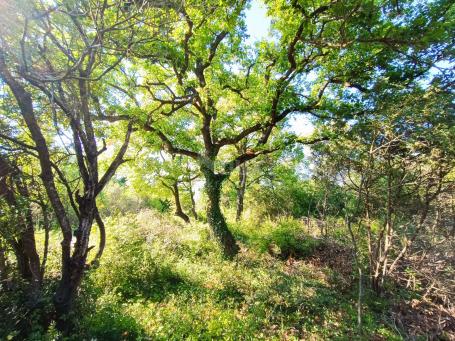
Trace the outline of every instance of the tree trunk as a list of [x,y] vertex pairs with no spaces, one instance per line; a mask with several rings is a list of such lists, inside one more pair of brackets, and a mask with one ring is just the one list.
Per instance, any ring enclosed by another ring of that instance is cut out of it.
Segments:
[[356,266],[358,270],[358,289],[357,312],[357,325],[360,333],[362,333],[362,308],[363,286],[363,275],[361,263],[359,259],[359,251],[356,239],[353,231],[351,225],[351,221],[347,215],[346,218],[346,223],[349,233],[351,237],[351,241],[354,248],[354,258]]
[[247,168],[246,163],[244,163],[239,166],[239,181],[237,189],[237,204],[236,217],[236,221],[240,221],[243,212],[244,206],[244,198],[246,187],[247,172]]
[[76,196],[79,207],[79,224],[77,229],[74,233],[76,240],[72,255],[67,261],[62,264],[62,276],[58,287],[54,296],[54,305],[56,312],[56,326],[58,330],[65,334],[69,333],[73,327],[71,320],[67,315],[72,311],[74,300],[85,271],[87,255],[90,249],[88,247],[91,230],[97,211],[96,207],[95,190],[94,186],[88,186],[85,191],[85,195],[81,197],[77,195]]
[[62,265],[62,276],[58,287],[54,296],[54,306],[57,314],[56,325],[57,329],[65,334],[72,330],[72,320],[67,318],[68,313],[70,313],[73,307],[74,300],[77,294],[77,290],[81,282],[86,266],[86,262],[88,251],[88,245],[90,233],[95,214],[93,205],[90,209],[90,204],[83,202],[81,206],[81,215],[78,228],[75,232],[76,240],[73,253],[71,257],[66,263]]
[[96,208],[95,219],[98,226],[99,231],[100,235],[99,245],[97,253],[95,256],[94,260],[92,261],[91,266],[98,266],[100,260],[105,248],[106,240],[106,235],[105,226],[103,221],[99,213],[98,208]]
[[50,219],[49,215],[48,208],[42,201],[40,205],[41,205],[43,217],[44,232],[45,232],[44,240],[44,244],[43,255],[41,263],[41,272],[40,277],[41,283],[43,282],[46,265],[48,256],[49,246],[49,235],[51,226],[50,223]]
[[199,218],[196,209],[196,205],[194,197],[194,194],[192,185],[192,181],[190,178],[188,182],[188,186],[191,202],[191,212],[195,220],[198,220]]
[[205,189],[208,198],[207,209],[207,219],[216,239],[222,248],[224,255],[228,258],[232,258],[239,252],[239,248],[232,233],[229,230],[224,217],[221,211],[220,204],[220,199],[222,184],[226,177],[225,175],[216,174],[206,170],[204,174],[206,180]]
[[181,205],[180,198],[178,183],[179,182],[175,181],[172,186],[172,191],[174,196],[176,209],[175,214],[177,216],[181,218],[185,223],[189,223],[190,221],[189,216],[184,213]]
[[[30,304],[34,305],[38,300],[41,283],[41,276],[40,259],[36,247],[35,234],[31,209],[29,202],[29,192],[27,187],[22,178],[23,174],[18,168],[11,165],[8,160],[0,155],[0,166],[1,170],[0,175],[2,179],[0,182],[0,197],[4,197],[5,201],[13,208],[17,210],[17,217],[16,226],[19,237],[17,241],[12,241],[13,249],[17,259],[18,270],[22,278],[30,283]],[[19,193],[20,199],[17,198],[17,193]]]
[[3,282],[7,280],[8,270],[6,254],[4,246],[0,240],[0,287],[2,287],[4,283]]
[[0,76],[10,88],[14,95],[20,108],[20,111],[34,142],[40,163],[41,172],[40,176],[53,209],[62,231],[63,239],[61,243],[62,253],[62,282],[59,288],[60,292],[53,301],[56,303],[56,309],[59,305],[58,313],[62,311],[60,302],[65,301],[61,287],[67,287],[65,283],[70,282],[71,275],[70,271],[72,262],[71,257],[71,249],[72,231],[70,222],[64,206],[59,194],[55,183],[50,154],[46,141],[34,113],[32,98],[30,93],[26,91],[25,87],[13,77],[7,68],[4,59],[0,55]]
[[[41,267],[40,258],[36,246],[34,226],[31,208],[27,200],[26,202],[24,215],[21,219],[23,223],[24,228],[21,232],[21,237],[24,252],[27,256],[28,260],[28,266],[30,270],[31,276],[30,282],[31,286],[30,296],[31,304],[34,305],[38,300],[40,294],[41,280]],[[20,195],[28,200],[29,196],[29,191],[25,184],[21,182],[21,179],[16,179],[16,186]]]
[[[14,77],[7,68],[3,54],[0,54],[0,78],[8,85],[17,101],[21,113],[35,146],[40,164],[41,172],[40,176],[63,236],[61,243],[62,275],[60,282],[54,297],[54,304],[57,315],[57,328],[63,331],[68,330],[72,327],[65,321],[65,316],[71,309],[77,289],[81,281],[86,264],[90,232],[96,212],[96,198],[115,173],[118,167],[124,162],[124,158],[133,128],[131,122],[129,122],[124,141],[118,152],[101,178],[98,173],[98,156],[102,151],[97,150],[96,139],[89,106],[89,100],[91,96],[88,79],[93,65],[89,62],[86,70],[79,69],[79,98],[69,103],[62,97],[60,101],[55,101],[66,115],[73,133],[73,144],[80,175],[83,181],[84,189],[82,197],[76,191],[76,198],[79,208],[78,218],[79,222],[78,228],[75,232],[76,242],[71,255],[73,233],[68,213],[62,201],[55,182],[54,169],[59,175],[62,171],[52,162],[48,145],[35,115],[31,93],[26,90],[23,84]],[[29,83],[41,90],[53,101],[56,99],[45,90],[45,85],[39,80],[32,80],[28,78]],[[68,197],[73,207],[76,206],[73,200],[73,193],[69,190]],[[80,110],[80,115],[73,111],[73,103],[77,104],[75,110]],[[63,97],[77,96],[78,94],[71,92]]]
[[30,271],[31,278],[30,279],[30,304],[34,306],[37,302],[40,294],[41,282],[41,269],[40,258],[37,252],[36,247],[34,231],[33,227],[33,223],[30,221],[26,223],[26,230],[21,233],[22,244],[23,246],[23,251],[26,256],[28,261],[27,265]]
[[11,240],[11,246],[13,250],[16,260],[17,270],[21,278],[27,281],[31,281],[31,274],[30,269],[28,265],[28,258],[24,251],[23,247],[23,243],[21,239],[17,239],[19,240]]
[[30,283],[30,303],[33,305],[37,301],[39,294],[41,283],[41,272],[40,259],[36,247],[33,223],[30,211],[25,212],[26,218],[19,216],[18,227],[16,228],[20,229],[18,240],[12,242],[12,246],[17,260],[17,264],[19,273],[23,279]]

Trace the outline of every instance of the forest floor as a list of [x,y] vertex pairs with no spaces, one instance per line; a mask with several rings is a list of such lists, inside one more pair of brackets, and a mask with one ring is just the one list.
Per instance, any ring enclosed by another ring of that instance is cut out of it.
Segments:
[[[276,222],[247,220],[230,226],[242,245],[241,253],[232,261],[224,260],[206,225],[200,222],[184,225],[167,215],[158,214],[150,210],[143,210],[138,213],[107,219],[107,246],[99,267],[89,271],[81,289],[79,303],[73,317],[77,322],[75,340],[87,339],[110,340],[258,340],[402,340],[412,332],[402,325],[397,325],[397,308],[413,301],[412,293],[404,292],[398,296],[378,298],[366,289],[362,298],[362,327],[358,328],[357,319],[358,279],[354,278],[352,250],[340,238],[325,239],[308,235],[301,221],[284,218]],[[47,276],[58,277],[59,259],[58,232],[52,238]],[[52,327],[43,339],[51,339],[55,332]],[[98,244],[95,226],[93,244]]]

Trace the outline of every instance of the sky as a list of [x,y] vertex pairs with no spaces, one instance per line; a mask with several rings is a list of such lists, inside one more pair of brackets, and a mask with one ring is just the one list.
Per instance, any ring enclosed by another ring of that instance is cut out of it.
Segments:
[[253,0],[251,4],[251,8],[246,11],[246,16],[247,32],[250,37],[248,42],[252,44],[255,42],[267,38],[271,23],[270,17],[267,17],[267,12],[266,8],[264,4],[258,0]]

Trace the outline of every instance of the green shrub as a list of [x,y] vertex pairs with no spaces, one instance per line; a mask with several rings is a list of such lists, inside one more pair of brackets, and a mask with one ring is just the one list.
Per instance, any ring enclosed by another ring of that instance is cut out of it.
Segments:
[[88,316],[85,316],[80,326],[81,332],[75,339],[78,339],[84,336],[90,339],[109,340],[138,340],[143,334],[143,330],[133,317],[126,315],[119,306],[112,304],[108,304],[97,308],[93,313]]
[[310,256],[313,252],[320,244],[321,240],[312,237],[304,233],[304,229],[301,223],[297,220],[290,218],[284,217],[276,221],[267,220],[263,222],[259,222],[251,221],[233,225],[233,229],[238,238],[250,246],[255,248],[262,253],[267,252],[282,258],[295,257],[301,258]]

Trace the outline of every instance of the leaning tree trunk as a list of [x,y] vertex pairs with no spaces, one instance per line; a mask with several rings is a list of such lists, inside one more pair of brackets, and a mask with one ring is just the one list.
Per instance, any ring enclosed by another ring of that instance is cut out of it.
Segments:
[[175,181],[172,186],[172,191],[174,196],[176,209],[175,214],[175,215],[179,217],[187,223],[191,222],[187,214],[184,213],[181,205],[179,189],[177,180]]
[[95,267],[99,265],[100,260],[105,248],[106,242],[106,232],[104,223],[100,215],[97,207],[96,206],[95,213],[95,219],[98,226],[100,236],[98,237],[100,238],[99,243],[97,254],[96,254],[94,259],[90,265]]
[[239,181],[237,189],[237,204],[236,217],[236,221],[240,221],[243,212],[244,206],[244,199],[246,187],[247,172],[247,168],[246,163],[244,163],[239,166]]
[[[103,150],[97,151],[95,131],[92,122],[89,101],[91,96],[88,84],[94,60],[92,58],[85,70],[79,69],[79,80],[78,84],[79,96],[74,102],[77,106],[73,108],[73,101],[66,103],[66,98],[56,101],[52,95],[51,100],[59,105],[69,121],[73,136],[74,150],[80,175],[84,183],[84,193],[81,197],[76,191],[76,198],[79,208],[78,216],[79,224],[78,228],[75,232],[76,242],[72,249],[73,233],[67,210],[65,209],[55,182],[54,171],[61,172],[57,165],[52,163],[49,148],[34,112],[34,107],[31,94],[25,89],[24,85],[10,74],[0,50],[0,78],[8,85],[17,101],[21,113],[35,146],[40,164],[41,172],[40,176],[54,213],[62,232],[63,238],[61,245],[62,269],[62,276],[54,297],[54,302],[57,318],[57,328],[62,331],[70,331],[71,325],[64,319],[70,311],[86,266],[87,254],[90,250],[88,246],[90,231],[96,214],[96,197],[110,180],[118,168],[123,162],[132,131],[132,122],[129,122],[124,142],[113,160],[101,178],[98,173],[98,156]],[[27,80],[50,97],[45,85],[39,80]],[[67,193],[74,209],[73,193]],[[70,96],[77,95],[72,92]],[[75,113],[80,110],[80,115]],[[62,94],[66,97],[70,94]]]
[[206,180],[205,189],[208,198],[207,209],[207,220],[217,240],[221,246],[224,254],[227,258],[232,258],[240,251],[233,235],[228,228],[227,224],[220,208],[220,198],[223,181],[227,178],[225,175],[216,174],[210,171],[205,171],[204,174]]
[[40,176],[62,231],[63,236],[63,240],[61,244],[62,248],[62,275],[69,278],[70,258],[72,233],[71,229],[71,225],[63,204],[60,198],[54,179],[50,154],[46,141],[34,113],[32,98],[30,93],[26,90],[24,86],[13,77],[6,66],[4,59],[0,55],[0,76],[10,88],[14,95],[20,108],[21,114],[33,139],[40,163],[41,172]]

